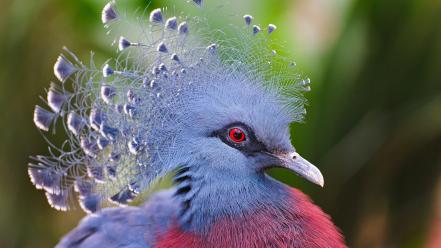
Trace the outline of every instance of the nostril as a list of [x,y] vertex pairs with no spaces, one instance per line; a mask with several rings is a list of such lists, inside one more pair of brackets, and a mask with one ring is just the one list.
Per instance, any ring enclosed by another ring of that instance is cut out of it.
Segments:
[[290,154],[292,159],[295,160],[298,158],[298,153],[294,152],[293,152],[291,153]]

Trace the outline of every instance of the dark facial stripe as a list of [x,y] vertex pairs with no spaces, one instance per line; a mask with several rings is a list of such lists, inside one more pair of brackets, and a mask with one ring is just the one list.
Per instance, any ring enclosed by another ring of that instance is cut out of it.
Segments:
[[[234,122],[220,129],[213,132],[209,137],[216,137],[222,140],[226,144],[242,152],[248,156],[253,156],[255,153],[260,152],[267,151],[266,147],[263,143],[259,141],[251,128],[245,124],[241,122]],[[229,130],[236,127],[241,129],[245,132],[246,136],[246,140],[240,143],[237,143],[229,139]]]

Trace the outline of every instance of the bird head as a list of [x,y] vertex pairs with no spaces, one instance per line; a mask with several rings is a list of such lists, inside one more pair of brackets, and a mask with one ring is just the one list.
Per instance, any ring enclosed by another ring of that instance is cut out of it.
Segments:
[[[262,84],[242,76],[228,74],[227,78],[212,82],[209,86],[204,88],[203,92],[197,93],[197,99],[193,98],[191,104],[186,106],[184,121],[180,127],[181,131],[179,139],[183,146],[178,148],[180,154],[175,157],[197,161],[192,163],[201,174],[208,175],[215,173],[219,175],[229,174],[235,177],[258,175],[264,173],[267,169],[277,167],[288,169],[316,184],[323,186],[324,182],[320,171],[313,165],[299,155],[291,143],[289,126],[293,121],[292,114],[286,107],[282,96],[276,91],[269,88],[265,88]],[[174,162],[181,165],[187,163],[186,161]]]
[[[153,180],[184,166],[211,180],[221,180],[220,175],[227,175],[238,180],[261,177],[267,168],[280,167],[289,169],[313,183],[323,186],[323,178],[318,169],[297,154],[290,141],[289,124],[303,119],[305,101],[301,92],[309,90],[309,80],[301,77],[295,70],[295,63],[277,53],[269,38],[276,28],[272,23],[265,28],[252,24],[253,18],[249,15],[242,16],[245,22],[241,27],[232,25],[207,31],[202,17],[191,18],[187,17],[165,16],[160,8],[153,10],[147,18],[150,24],[126,28],[128,21],[120,22],[123,18],[113,0],[102,10],[102,20],[110,34],[115,30],[136,30],[131,37],[116,35],[116,43],[120,54],[100,67],[96,66],[93,57],[88,67],[67,49],[57,60],[54,66],[54,74],[60,82],[51,84],[47,96],[48,109],[36,105],[33,121],[49,141],[50,136],[46,132],[58,125],[65,128],[67,139],[59,147],[50,142],[49,155],[34,157],[28,171],[32,181],[38,189],[44,189],[49,202],[56,209],[67,210],[71,207],[70,200],[76,196],[82,208],[88,212],[95,212],[108,201],[122,205],[129,203],[141,192],[150,186]],[[237,37],[227,36],[222,28],[232,28]]]

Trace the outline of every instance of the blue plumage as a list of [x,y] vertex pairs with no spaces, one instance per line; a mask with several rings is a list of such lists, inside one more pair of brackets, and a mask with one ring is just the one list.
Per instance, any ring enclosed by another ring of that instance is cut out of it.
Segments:
[[[90,215],[83,219],[77,228],[59,242],[56,248],[75,247],[90,248],[103,247],[149,248],[154,247],[155,235],[159,233],[165,233],[172,223],[171,217],[176,213],[177,206],[176,202],[172,201],[173,190],[168,190],[155,195],[150,202],[138,207],[112,208],[101,211],[99,215]],[[147,215],[144,213],[156,213]],[[151,227],[155,227],[153,231]]]
[[[292,193],[286,186],[268,177],[264,170],[273,167],[285,167],[323,187],[323,178],[318,169],[297,154],[290,142],[289,123],[303,120],[305,101],[301,92],[309,89],[309,81],[302,78],[293,70],[293,63],[277,54],[267,37],[276,30],[276,25],[270,24],[264,33],[259,25],[250,26],[254,18],[245,14],[243,27],[231,27],[237,34],[237,38],[226,37],[223,30],[206,30],[201,17],[167,17],[161,9],[154,9],[148,17],[149,24],[138,27],[137,40],[118,35],[118,59],[108,61],[101,67],[96,67],[93,60],[88,68],[69,50],[56,61],[54,71],[61,84],[51,87],[49,105],[53,111],[49,111],[37,106],[34,115],[35,124],[41,131],[48,131],[52,125],[60,124],[65,127],[68,138],[59,148],[51,144],[50,155],[35,157],[28,170],[32,180],[37,187],[46,190],[49,203],[56,209],[67,210],[71,207],[70,200],[76,197],[82,209],[91,214],[82,221],[78,227],[62,240],[58,247],[154,247],[158,237],[175,225],[187,233],[207,234],[217,220],[242,215],[263,206],[279,211],[290,208]],[[127,205],[149,186],[153,180],[175,171],[174,189],[156,194],[142,206],[99,210],[107,204]],[[113,1],[102,10],[102,21],[108,27],[113,27],[121,17]],[[199,7],[203,1],[194,1]]]
[[[298,76],[292,69],[287,61],[269,50],[267,37],[256,36],[255,28],[236,28],[241,34],[237,40],[218,36],[218,42],[203,44],[206,31],[200,18],[165,17],[161,9],[155,9],[149,14],[150,25],[140,27],[143,35],[135,43],[119,35],[118,49],[122,52],[118,60],[106,62],[101,69],[97,68],[92,60],[90,69],[69,51],[59,57],[54,67],[54,71],[61,84],[51,86],[48,95],[48,103],[53,112],[37,106],[35,110],[34,121],[41,130],[47,131],[57,122],[64,124],[69,138],[61,147],[52,146],[50,156],[38,156],[33,166],[57,175],[63,179],[53,183],[69,195],[67,200],[73,198],[73,187],[77,181],[95,185],[90,194],[100,197],[99,202],[109,201],[126,204],[155,179],[175,169],[184,162],[176,159],[190,156],[182,153],[192,140],[196,140],[201,135],[220,127],[229,121],[241,119],[250,125],[265,127],[269,125],[262,117],[272,115],[285,130],[276,137],[269,137],[265,132],[255,131],[265,139],[281,140],[287,130],[286,123],[302,120],[304,99],[300,95],[302,88]],[[120,18],[114,2],[103,8],[103,22],[110,27],[117,24]],[[135,184],[138,190],[127,191],[128,186]],[[275,25],[269,25],[268,34],[275,30]],[[251,23],[251,16],[245,15],[246,24]],[[195,28],[189,34],[189,26],[192,22]],[[72,84],[73,92],[69,91],[67,84]],[[221,34],[217,29],[212,35]],[[252,111],[259,112],[259,115],[253,115]],[[48,165],[47,160],[54,161]],[[90,208],[84,211],[92,212]]]

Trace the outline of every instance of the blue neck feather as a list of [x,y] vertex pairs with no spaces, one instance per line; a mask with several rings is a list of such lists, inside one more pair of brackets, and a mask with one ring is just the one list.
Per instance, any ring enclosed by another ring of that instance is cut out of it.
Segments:
[[174,179],[176,186],[174,196],[177,200],[179,204],[177,216],[179,225],[186,231],[195,231],[201,233],[206,233],[211,225],[221,218],[226,218],[253,212],[254,209],[265,207],[266,208],[282,207],[286,204],[288,204],[286,200],[290,197],[287,186],[284,185],[268,176],[263,172],[243,175],[224,173],[219,175],[214,173],[208,176],[197,172],[197,168],[181,167]]

